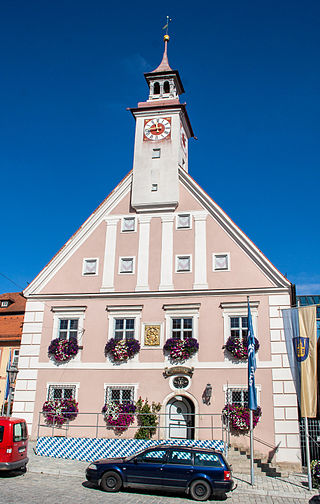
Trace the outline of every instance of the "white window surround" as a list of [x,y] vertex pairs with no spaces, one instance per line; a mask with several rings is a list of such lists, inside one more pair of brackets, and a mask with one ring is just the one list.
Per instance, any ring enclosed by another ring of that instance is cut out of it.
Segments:
[[[192,229],[192,214],[188,212],[181,212],[183,213],[178,213],[176,216],[176,230],[180,230],[178,231],[184,230],[188,230]],[[186,218],[188,217],[189,219],[189,224],[190,225],[186,226],[179,225],[180,218]]]
[[[84,258],[83,261],[82,272],[82,276],[87,276],[85,277],[92,276],[96,276],[98,275],[99,267],[99,258]],[[87,265],[88,263],[92,263],[95,262],[95,270],[94,272],[86,271],[87,269]]]
[[[60,319],[78,319],[78,326],[77,341],[80,346],[82,342],[82,337],[84,330],[84,325],[85,313],[86,307],[52,307],[51,310],[54,314],[53,319],[53,328],[52,339],[57,339],[59,335]],[[81,349],[77,354],[72,360],[74,362],[80,361]]]
[[[225,404],[227,404],[228,397],[227,399],[228,388],[230,390],[236,389],[234,390],[239,390],[239,389],[247,391],[248,389],[247,385],[241,384],[225,384],[223,385],[223,389],[225,396]],[[257,397],[257,404],[260,405],[261,403],[260,398],[261,400],[261,386],[260,384],[256,384],[255,387],[256,387]]]
[[[131,275],[135,274],[135,256],[120,256],[119,258],[119,262],[118,273],[121,275]],[[131,262],[132,260],[132,271],[122,271],[123,265],[126,261],[129,265],[130,260]]]
[[199,312],[200,304],[189,304],[191,305],[185,304],[187,305],[164,305],[163,308],[165,310],[166,332],[166,340],[172,337],[172,319],[177,318],[193,318],[193,338],[198,339],[198,330]]
[[[125,305],[121,306],[107,306],[108,318],[108,341],[114,337],[115,321],[117,319],[124,319],[131,318],[135,319],[134,328],[134,339],[140,341],[139,335],[140,335],[141,314],[143,305],[130,306]],[[133,361],[138,362],[138,355],[136,355],[130,360]]]
[[55,381],[56,382],[47,382],[46,387],[46,400],[49,400],[49,391],[50,387],[62,388],[75,387],[75,396],[74,398],[77,402],[78,400],[78,393],[80,385],[80,383],[78,382],[72,382],[68,383],[68,382],[59,383]]
[[[190,254],[180,254],[175,256],[175,273],[183,274],[184,273],[192,273],[192,255]],[[179,269],[179,261],[181,260],[185,260],[186,262],[188,258],[189,262],[189,269]]]
[[133,401],[136,402],[138,398],[137,393],[138,388],[138,384],[136,383],[128,384],[130,383],[120,383],[122,384],[116,383],[104,383],[104,402],[106,399],[107,388],[111,387],[114,389],[118,388],[121,389],[128,388],[132,388],[133,390]]
[[[141,325],[141,348],[145,350],[162,350],[163,345],[164,343],[163,338],[164,340],[164,324],[165,323],[157,321],[159,322],[143,322]],[[154,326],[160,326],[160,342],[159,346],[154,346],[144,345],[144,338],[145,326]]]
[[[220,307],[223,309],[222,315],[224,320],[224,342],[225,344],[230,335],[231,326],[230,321],[231,317],[247,317],[248,314],[247,305],[245,302],[232,302],[228,303],[221,303]],[[250,302],[250,306],[252,319],[253,328],[255,337],[258,338],[257,331],[258,308],[259,302]]]
[[[212,253],[212,271],[215,272],[224,272],[231,271],[230,254],[229,252],[214,252],[216,253]],[[216,257],[220,257],[218,256],[225,256],[227,261],[227,268],[216,268]]]
[[161,149],[159,148],[153,148],[152,151],[152,159],[159,159],[161,156]]
[[[122,217],[121,222],[121,233],[129,233],[136,232],[137,230],[137,221],[135,216],[129,215],[127,216]],[[127,226],[126,225],[127,222],[129,224],[129,220],[131,225],[131,221],[133,221],[133,226],[132,230],[130,227],[132,226]]]
[[19,349],[13,349],[12,356],[12,365],[13,365],[17,367],[18,367],[19,353]]

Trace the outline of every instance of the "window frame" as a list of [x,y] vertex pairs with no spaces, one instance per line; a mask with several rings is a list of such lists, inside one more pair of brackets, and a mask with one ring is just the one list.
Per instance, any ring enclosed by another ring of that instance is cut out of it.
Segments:
[[[231,334],[231,317],[247,317],[247,302],[222,302],[220,306],[222,309],[222,313],[224,328],[224,343],[226,343],[228,339]],[[258,301],[250,301],[250,306],[254,335],[258,340],[258,315],[259,317],[258,309],[260,302]],[[225,354],[225,360],[231,360],[227,358]],[[258,355],[255,356],[258,362]]]
[[[232,391],[237,392],[241,391],[242,392],[248,392],[248,388],[247,385],[241,384],[226,384],[222,387],[224,392],[225,396],[224,402],[225,400],[225,405],[229,404],[233,404],[232,402],[228,403],[228,391]],[[261,385],[256,383],[255,388],[256,386],[257,398],[257,404],[261,404],[260,396],[261,394]]]
[[152,151],[152,159],[160,159],[161,157],[161,148],[157,147],[158,148],[153,148]]
[[[73,398],[76,402],[78,399],[78,394],[80,383],[76,382],[67,383],[65,382],[61,383],[53,382],[48,382],[47,384],[46,399],[48,401],[52,401],[56,399],[50,397],[53,397],[53,392],[51,396],[51,389],[54,390],[54,388],[71,389],[73,390],[73,395],[72,400]],[[61,399],[57,399],[55,400],[59,400]]]
[[[91,257],[89,258],[85,258],[83,259],[82,272],[82,276],[88,277],[97,276],[98,276],[99,270],[99,258],[95,257]],[[96,268],[94,273],[88,272],[85,271],[86,267],[86,263],[90,261],[95,261],[96,263]]]
[[[81,351],[81,347],[82,339],[84,331],[84,326],[86,306],[68,307],[52,307],[51,310],[53,313],[53,323],[52,340],[59,338],[59,334],[60,322],[61,319],[78,319],[77,342],[80,347],[77,354],[70,363],[66,363],[65,366],[72,366],[73,362],[80,361]],[[54,365],[54,363],[51,364]]]
[[[216,273],[217,272],[226,272],[231,271],[230,254],[230,252],[215,252],[213,253],[212,254],[212,271]],[[220,256],[226,256],[227,258],[227,268],[216,268],[215,265],[215,258]]]
[[[166,329],[165,330],[165,341],[171,338],[172,319],[177,318],[193,318],[193,333],[192,337],[199,341],[198,333],[199,323],[199,312],[201,304],[199,303],[189,303],[191,304],[180,305],[176,304],[170,305],[163,305],[163,309],[165,312]],[[197,353],[190,359],[197,359]],[[168,356],[164,358],[168,360]]]
[[[126,390],[131,389],[132,391],[132,398],[131,402],[135,402],[137,399],[137,394],[138,384],[134,383],[134,384],[121,383],[123,384],[115,383],[117,384],[111,383],[104,383],[104,404],[110,404],[112,403],[111,399],[109,403],[108,398],[109,389],[110,390],[118,390],[118,389],[122,390]],[[120,404],[124,404],[121,402],[117,403]]]
[[[176,230],[180,230],[178,231],[184,230],[188,230],[192,229],[192,214],[189,212],[181,212],[176,215]],[[189,218],[189,226],[179,226],[179,218],[182,217],[186,217],[188,216]]]
[[[135,273],[135,256],[121,256],[119,257],[119,261],[118,274],[121,275],[134,275]],[[122,271],[121,269],[123,260],[132,260],[132,271]]]
[[[137,220],[136,216],[128,215],[127,216],[123,216],[121,219],[121,233],[132,233],[137,231]],[[134,228],[132,229],[125,229],[125,228],[124,224],[126,220],[133,220],[134,222]]]
[[[134,305],[130,306],[126,305],[125,306],[117,305],[114,306],[110,305],[105,308],[108,313],[108,341],[114,337],[115,319],[135,319],[134,328],[134,339],[140,342],[141,318],[141,313],[144,305]],[[138,361],[138,354],[129,360],[134,361]]]
[[[192,273],[192,254],[177,254],[175,257],[175,273],[181,274],[185,274]],[[189,260],[190,268],[187,270],[182,270],[178,269],[179,259],[186,259],[189,258]]]

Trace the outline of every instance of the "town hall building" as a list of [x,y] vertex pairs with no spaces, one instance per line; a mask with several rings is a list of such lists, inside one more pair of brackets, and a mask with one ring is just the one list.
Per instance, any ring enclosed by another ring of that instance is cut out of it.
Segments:
[[[40,412],[47,401],[74,399],[78,404],[79,414],[70,424],[69,435],[94,437],[96,417],[105,404],[135,403],[139,397],[161,404],[156,439],[220,439],[222,426],[221,414],[226,403],[247,406],[247,360],[226,347],[228,340],[238,345],[245,340],[248,330],[247,302],[249,298],[255,336],[258,340],[256,382],[258,403],[262,413],[254,432],[255,450],[266,458],[277,447],[274,462],[298,468],[301,460],[296,396],[286,352],[281,311],[291,305],[291,284],[189,174],[188,143],[194,135],[186,106],[179,101],[184,88],[178,71],[170,67],[167,54],[169,37],[165,35],[163,60],[155,70],[145,74],[149,92],[148,99],[130,110],[135,119],[135,136],[133,168],[23,292],[27,299],[13,412],[26,418],[32,438],[37,437]],[[69,360],[53,359],[48,350],[54,340],[76,342],[76,349]],[[116,434],[99,419],[99,437],[134,437],[134,426]],[[248,436],[231,433],[231,444],[248,447]],[[92,431],[76,427],[84,424],[92,425]]]

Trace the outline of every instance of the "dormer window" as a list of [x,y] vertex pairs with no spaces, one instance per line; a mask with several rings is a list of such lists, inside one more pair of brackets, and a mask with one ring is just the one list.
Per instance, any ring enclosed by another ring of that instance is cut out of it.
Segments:
[[169,93],[170,91],[170,85],[169,81],[165,81],[164,84],[164,93]]
[[9,301],[7,300],[1,300],[1,308],[7,308],[9,305]]
[[157,82],[154,83],[153,94],[155,95],[159,95],[160,93],[160,84]]

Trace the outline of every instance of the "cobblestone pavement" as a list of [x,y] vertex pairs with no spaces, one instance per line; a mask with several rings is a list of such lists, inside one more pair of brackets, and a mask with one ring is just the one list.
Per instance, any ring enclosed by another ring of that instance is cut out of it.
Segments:
[[[0,504],[59,504],[67,502],[71,504],[159,504],[179,504],[192,502],[187,495],[161,492],[148,493],[143,491],[127,490],[113,494],[105,493],[85,481],[84,471],[88,464],[84,462],[35,456],[30,445],[29,455],[30,459],[27,473],[0,474]],[[255,485],[252,489],[249,483],[249,475],[242,475],[235,472],[234,478],[238,486],[234,492],[227,495],[226,504],[316,504],[320,504],[320,500],[317,489],[309,492],[306,487],[306,475],[294,475],[287,478],[273,478],[262,476],[255,476]],[[216,502],[213,498],[210,502]]]

